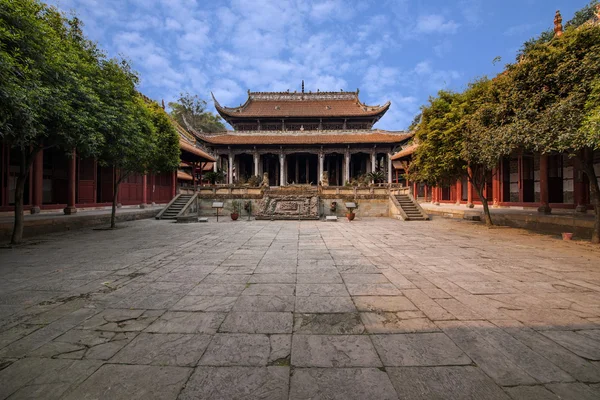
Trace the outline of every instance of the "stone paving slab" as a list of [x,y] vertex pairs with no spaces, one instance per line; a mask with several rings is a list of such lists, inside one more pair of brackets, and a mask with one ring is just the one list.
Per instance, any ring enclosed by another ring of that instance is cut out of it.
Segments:
[[316,221],[242,221],[184,225],[152,220],[131,223],[116,231],[83,231],[50,236],[33,245],[0,251],[0,398],[90,399],[94,398],[227,399],[402,399],[406,398],[575,399],[600,398],[600,249],[506,229],[496,230],[454,221],[405,222],[385,219],[366,219],[349,223],[327,224]]

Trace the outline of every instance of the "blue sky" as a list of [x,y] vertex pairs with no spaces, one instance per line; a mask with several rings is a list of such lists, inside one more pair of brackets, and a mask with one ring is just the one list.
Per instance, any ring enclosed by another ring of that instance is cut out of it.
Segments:
[[[243,0],[218,1],[198,0],[50,0],[62,10],[76,12],[85,24],[85,32],[112,56],[121,54],[130,59],[141,77],[140,90],[149,97],[167,102],[176,98],[182,90],[197,94],[209,102],[211,90],[222,105],[235,107],[246,100],[246,91],[298,91],[304,78],[306,91],[360,90],[360,99],[367,104],[382,104],[389,100],[393,105],[376,127],[392,130],[404,130],[427,98],[443,88],[459,90],[476,77],[499,73],[505,64],[514,60],[516,52],[525,40],[552,26],[555,11],[560,8],[565,22],[590,0],[363,0],[359,1]],[[493,65],[494,58],[500,56],[502,61]]]

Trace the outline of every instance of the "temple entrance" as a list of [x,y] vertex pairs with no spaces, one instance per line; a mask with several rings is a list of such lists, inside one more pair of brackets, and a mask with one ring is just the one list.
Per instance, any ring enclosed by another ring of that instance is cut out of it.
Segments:
[[236,157],[236,169],[235,167],[237,183],[244,183],[248,181],[248,179],[254,175],[254,157],[250,154],[241,154]]
[[276,154],[265,154],[261,156],[263,168],[263,172],[267,172],[269,179],[269,186],[279,186],[280,170],[280,165],[279,156]]
[[306,184],[316,185],[319,181],[318,172],[318,157],[316,154],[302,153],[296,153],[287,156],[287,183]]
[[371,164],[370,155],[366,153],[356,153],[351,155],[350,160],[350,176],[351,180],[356,180],[362,177],[369,172],[371,168]]
[[343,166],[344,154],[333,153],[331,154],[326,154],[324,160],[324,171],[327,172],[330,187],[331,186],[343,186],[343,171],[342,164]]

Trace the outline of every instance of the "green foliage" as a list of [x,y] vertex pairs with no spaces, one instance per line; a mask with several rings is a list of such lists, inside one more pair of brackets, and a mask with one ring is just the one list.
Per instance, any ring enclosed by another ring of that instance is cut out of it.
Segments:
[[236,213],[240,214],[242,205],[241,201],[237,200],[233,200],[231,203],[231,205],[232,213]]
[[92,154],[102,136],[95,134],[100,117],[98,113],[99,104],[95,88],[95,78],[100,68],[98,60],[104,56],[81,32],[81,22],[76,18],[67,18],[54,8],[34,0],[0,0],[0,137],[22,150],[29,162],[34,153],[45,147],[56,147],[69,151],[76,147],[82,154]]
[[565,24],[565,28],[575,28],[580,26],[591,20],[595,14],[595,6],[600,2],[597,0],[592,0],[588,5],[579,10],[575,13],[573,18]]
[[36,154],[46,148],[55,147],[71,153],[76,148],[80,155],[93,155],[103,140],[97,129],[102,120],[101,105],[97,92],[97,78],[101,69],[100,61],[105,57],[82,33],[80,21],[76,18],[67,18],[54,8],[35,0],[0,0],[0,139],[19,150],[20,156],[15,195],[15,219],[12,242],[17,243],[21,241],[23,228],[23,196],[25,182]]
[[208,180],[212,185],[223,182],[225,179],[225,173],[221,170],[220,169],[215,172],[216,171],[211,171],[204,174],[204,178]]
[[462,113],[461,107],[462,103],[462,94],[440,90],[437,97],[430,97],[428,106],[422,107],[422,118],[415,131],[415,139],[419,144],[414,156],[411,166],[410,180],[417,180],[432,185],[437,185],[458,179],[466,170],[466,161],[461,156],[463,147],[464,135],[460,128]]
[[170,102],[168,105],[171,110],[171,116],[181,125],[185,127],[189,130],[194,130],[198,132],[215,132],[224,131],[225,129],[220,116],[214,114],[207,110],[207,102],[196,95],[192,95],[188,93],[181,93],[179,99],[175,102]]
[[367,179],[376,183],[380,183],[385,181],[386,180],[386,176],[384,171],[380,170],[376,170],[365,175]]
[[600,149],[600,136],[597,131],[584,128],[593,122],[599,106],[598,85],[600,73],[600,25],[587,24],[575,29],[569,29],[560,38],[556,38],[546,45],[533,48],[522,62],[509,67],[507,72],[512,82],[512,89],[505,102],[506,107],[513,113],[512,120],[501,129],[510,133],[525,148],[543,153],[562,152],[574,153],[585,148]]

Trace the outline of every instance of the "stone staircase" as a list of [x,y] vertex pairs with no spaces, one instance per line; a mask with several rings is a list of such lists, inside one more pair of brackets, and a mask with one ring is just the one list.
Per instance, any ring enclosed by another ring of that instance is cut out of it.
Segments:
[[395,196],[396,199],[400,205],[402,209],[408,218],[409,221],[414,220],[428,220],[427,216],[425,216],[409,196],[404,194],[400,194]]
[[157,219],[176,219],[176,217],[183,208],[187,203],[193,196],[193,194],[181,194],[176,197],[174,201],[167,206],[167,209],[157,216]]

